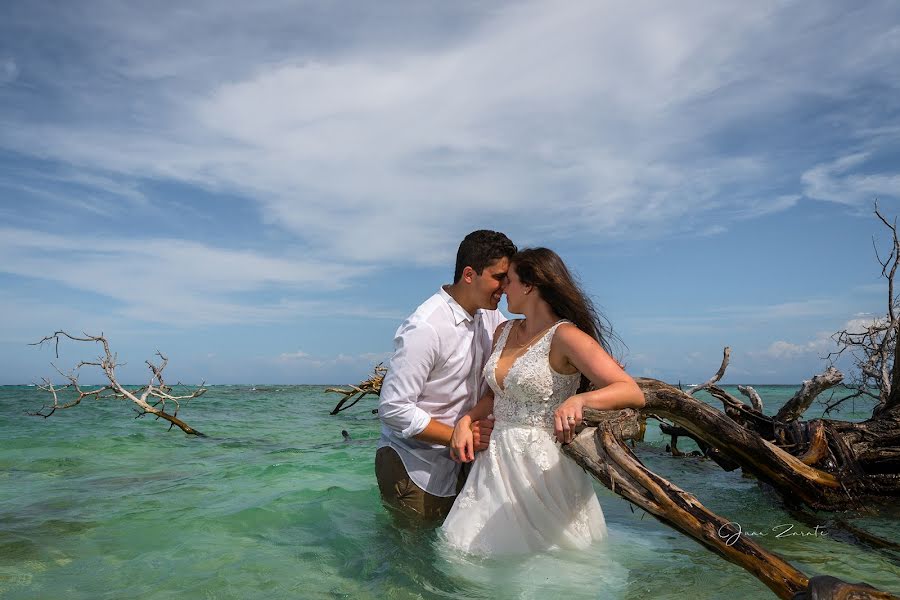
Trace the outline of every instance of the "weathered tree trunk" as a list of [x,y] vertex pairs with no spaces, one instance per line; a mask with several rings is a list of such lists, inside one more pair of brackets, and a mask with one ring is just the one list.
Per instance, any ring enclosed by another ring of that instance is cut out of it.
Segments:
[[767,551],[750,538],[739,534],[728,520],[706,509],[695,497],[660,477],[645,467],[606,423],[596,428],[590,427],[582,431],[573,442],[564,446],[563,451],[592,474],[609,489],[652,515],[665,524],[692,538],[725,559],[746,569],[759,579],[781,598],[791,598],[807,589],[808,581],[805,575],[777,555]]
[[[562,450],[613,492],[646,511],[663,523],[690,537],[718,555],[750,572],[781,598],[796,600],[896,600],[896,596],[861,583],[851,584],[829,576],[820,576],[810,579],[777,554],[769,552],[750,538],[740,534],[729,520],[710,511],[695,497],[647,469],[624,443],[624,439],[640,439],[643,435],[641,424],[649,412],[659,414],[660,409],[671,415],[705,410],[691,404],[699,402],[674,388],[653,380],[640,379],[640,384],[649,402],[640,412],[629,409],[618,411],[585,411],[586,426],[571,443],[563,446]],[[663,388],[671,388],[689,400],[681,410],[676,406],[679,400],[658,400],[669,391]]]
[[[788,424],[774,423],[774,439],[769,439],[758,432],[766,429],[767,418],[746,406],[740,409],[727,403],[724,413],[663,382],[650,379],[637,379],[647,403],[642,412],[671,420],[697,440],[716,449],[743,469],[774,488],[788,504],[800,503],[815,509],[832,510],[857,507],[866,499],[900,497],[900,422],[881,416],[859,424],[821,419],[802,424],[792,422]],[[716,395],[713,385],[709,391]]]

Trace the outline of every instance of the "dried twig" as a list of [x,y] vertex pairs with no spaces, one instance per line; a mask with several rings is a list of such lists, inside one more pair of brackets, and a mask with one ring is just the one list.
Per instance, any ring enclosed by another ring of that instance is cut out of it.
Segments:
[[715,384],[722,378],[729,363],[730,357],[730,347],[725,347],[723,351],[723,358],[719,369],[713,377],[706,382],[692,389],[689,393],[692,395],[701,390],[706,389]]
[[[324,391],[340,394],[344,396],[329,414],[334,415],[353,406],[361,399],[365,396],[371,394],[379,396],[382,382],[387,371],[382,362],[374,367],[373,375],[364,381],[357,385],[349,385],[350,389],[340,388],[328,388]],[[349,404],[345,404],[352,399],[354,400]]]
[[[117,362],[117,355],[111,352],[108,341],[103,334],[95,336],[83,332],[83,337],[74,336],[64,331],[58,331],[31,345],[42,345],[48,342],[54,342],[57,359],[60,338],[67,338],[74,341],[100,343],[103,348],[103,354],[95,361],[81,361],[72,372],[65,373],[53,365],[57,372],[68,380],[67,384],[57,387],[46,377],[38,387],[52,396],[52,404],[46,404],[31,414],[36,416],[49,417],[57,410],[70,408],[77,405],[85,398],[108,398],[130,400],[137,406],[137,418],[150,414],[170,422],[169,430],[175,425],[188,434],[204,436],[177,417],[182,401],[187,401],[200,396],[208,390],[202,385],[188,394],[174,396],[173,389],[164,382],[163,372],[169,360],[157,350],[157,354],[161,361],[159,366],[147,361],[151,374],[150,383],[136,390],[129,390],[118,382],[115,369],[122,364]],[[86,366],[100,368],[110,383],[95,390],[84,390],[78,380],[79,369]],[[66,402],[60,400],[60,393],[67,390],[76,394],[75,398]],[[167,411],[167,403],[174,405],[174,410]]]

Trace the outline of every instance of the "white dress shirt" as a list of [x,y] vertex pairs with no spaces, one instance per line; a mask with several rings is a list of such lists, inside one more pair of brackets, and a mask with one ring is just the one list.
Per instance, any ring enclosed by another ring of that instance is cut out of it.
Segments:
[[394,338],[394,352],[380,390],[379,417],[383,423],[379,447],[390,446],[398,453],[412,481],[431,495],[446,497],[456,495],[456,480],[460,466],[450,458],[448,447],[411,438],[423,431],[432,418],[453,427],[458,419],[474,406],[486,387],[482,375],[483,366],[490,354],[493,334],[497,326],[507,319],[497,310],[478,310],[473,317],[454,300],[443,288],[416,309],[399,327]]

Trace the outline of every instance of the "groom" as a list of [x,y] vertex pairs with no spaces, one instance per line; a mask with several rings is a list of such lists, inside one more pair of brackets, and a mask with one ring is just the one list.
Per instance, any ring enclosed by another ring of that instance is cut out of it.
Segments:
[[[428,519],[441,519],[447,515],[465,478],[460,465],[450,458],[448,449],[454,423],[476,403],[485,389],[481,371],[491,351],[493,331],[505,319],[497,308],[505,286],[510,258],[518,249],[503,233],[480,229],[467,235],[458,248],[453,284],[444,286],[415,310],[398,328],[394,341],[395,349],[380,391],[379,416],[382,422],[382,432],[375,460],[376,475],[382,497],[387,504],[405,513]],[[487,448],[493,424],[490,420],[473,423],[477,451]]]

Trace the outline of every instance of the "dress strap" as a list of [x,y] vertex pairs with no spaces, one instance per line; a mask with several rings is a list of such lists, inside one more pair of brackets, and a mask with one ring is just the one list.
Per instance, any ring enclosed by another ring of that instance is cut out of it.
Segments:
[[572,322],[566,319],[561,319],[554,324],[544,333],[542,337],[535,345],[541,345],[541,352],[549,355],[549,353],[553,338],[558,327],[565,323],[570,323]]
[[515,321],[516,320],[507,320],[504,325],[499,338],[496,342],[493,353],[502,353],[503,349],[505,346],[510,332]]

